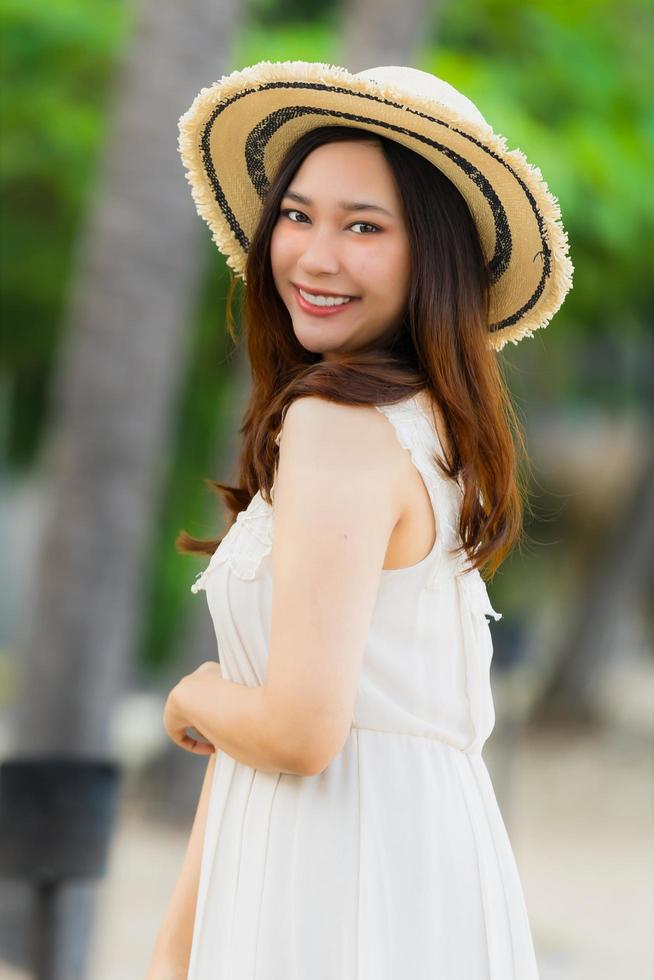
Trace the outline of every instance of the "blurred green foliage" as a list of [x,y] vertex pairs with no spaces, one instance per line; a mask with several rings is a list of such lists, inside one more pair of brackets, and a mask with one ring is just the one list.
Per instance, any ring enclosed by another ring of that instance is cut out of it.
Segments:
[[2,367],[9,370],[11,381],[3,407],[10,415],[2,427],[7,439],[2,454],[11,466],[29,466],[37,452],[47,410],[47,389],[63,322],[67,286],[71,276],[75,242],[94,183],[94,177],[102,150],[107,109],[116,62],[129,34],[129,7],[102,0],[90,4],[77,0],[57,0],[47,4],[29,0],[0,0],[1,67],[0,140],[0,275],[0,307],[2,315]]
[[298,25],[303,32],[308,25],[337,18],[339,11],[338,5],[331,0],[312,0],[311,4],[303,0],[251,0],[248,9],[252,23],[265,28],[292,25]]
[[[574,288],[546,331],[502,352],[519,398],[527,386],[548,401],[589,399],[610,404],[638,403],[646,397],[652,360],[652,311],[651,242],[654,236],[654,199],[649,189],[654,155],[653,88],[648,56],[654,16],[651,4],[606,0],[518,5],[508,0],[480,0],[465,4],[448,3],[430,17],[415,65],[448,80],[474,100],[494,128],[537,163],[561,207],[575,269]],[[103,0],[0,1],[2,68],[0,176],[2,364],[8,385],[2,402],[5,464],[28,469],[36,455],[47,417],[47,391],[64,320],[76,244],[105,144],[107,115],[121,52],[132,34],[134,7]],[[152,564],[152,614],[143,639],[144,660],[165,660],[172,645],[182,592],[188,586],[188,565],[177,558],[171,543],[181,527],[201,536],[219,534],[213,499],[200,480],[214,469],[222,437],[220,423],[229,394],[231,352],[223,328],[227,273],[226,264],[207,236],[206,287],[193,314],[195,346],[178,412],[178,428]],[[306,6],[302,0],[254,0],[226,71],[264,59],[338,62],[340,6],[328,0]]]
[[576,329],[592,332],[624,326],[631,331],[646,326],[652,309],[651,277],[646,272],[654,222],[654,199],[645,192],[654,162],[653,89],[649,52],[654,24],[651,5],[608,2],[517,5],[504,2],[483,3],[477,11],[474,56],[459,57],[470,24],[469,7],[451,5],[442,24],[441,45],[424,67],[459,85],[476,102],[495,128],[537,162],[560,203],[577,272],[573,288],[559,317],[574,319]]

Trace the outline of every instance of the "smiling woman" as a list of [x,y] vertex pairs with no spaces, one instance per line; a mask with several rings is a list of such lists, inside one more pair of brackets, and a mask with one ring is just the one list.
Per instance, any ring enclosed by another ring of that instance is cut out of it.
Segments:
[[[282,199],[302,202],[306,212],[282,208],[270,240],[270,258],[275,286],[289,312],[295,336],[303,348],[321,356],[326,361],[337,359],[340,355],[382,343],[398,331],[406,306],[411,268],[410,244],[399,189],[378,140],[373,139],[328,142],[315,148],[301,164]],[[378,224],[374,225],[352,218],[361,211],[376,213]],[[327,315],[331,320],[327,332],[318,323]],[[318,294],[325,297],[321,302],[307,297]],[[350,195],[348,201],[341,200],[345,187]]]
[[[323,126],[307,131],[287,150],[267,191],[247,254],[245,305],[248,347],[255,383],[245,419],[239,488],[214,482],[235,516],[258,490],[269,501],[276,459],[273,439],[292,400],[312,394],[355,405],[388,404],[425,388],[438,408],[452,453],[442,463],[448,477],[461,480],[464,494],[459,523],[462,542],[477,568],[487,563],[493,571],[519,540],[523,490],[518,484],[517,448],[524,449],[519,423],[488,340],[490,275],[468,204],[455,185],[424,158],[395,141],[358,127]],[[212,554],[221,539],[203,542],[183,533],[178,540],[181,549]],[[375,216],[375,223],[360,220],[361,213]]]
[[187,978],[358,980],[472,980],[537,980],[537,965],[517,867],[481,751],[495,724],[490,677],[492,642],[487,616],[497,618],[479,569],[496,569],[520,537],[523,489],[518,480],[519,427],[494,352],[542,325],[563,298],[569,270],[554,202],[521,156],[512,156],[473,104],[444,81],[411,68],[377,68],[356,76],[336,67],[298,62],[252,66],[202,91],[180,124],[180,146],[198,208],[233,269],[244,279],[247,347],[254,382],[244,421],[238,485],[213,484],[224,496],[233,517],[224,537],[206,542],[180,534],[179,549],[212,556],[191,589],[205,591],[220,650],[221,674],[182,681],[169,718],[174,738],[186,723],[205,733],[218,752],[211,785]]

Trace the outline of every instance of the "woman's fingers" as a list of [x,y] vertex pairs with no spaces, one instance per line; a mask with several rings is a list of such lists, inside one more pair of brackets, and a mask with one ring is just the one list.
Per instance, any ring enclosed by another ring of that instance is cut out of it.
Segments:
[[180,747],[197,754],[212,754],[215,750],[213,745],[203,737],[197,738],[195,736],[188,734],[188,729],[183,729],[179,734],[176,740]]
[[[192,675],[188,675],[179,682],[170,692],[165,704],[163,721],[165,730],[173,742],[187,751],[203,755],[212,754],[215,750],[213,744],[191,724],[187,712],[180,707],[178,693],[181,685],[187,683]],[[214,673],[219,670],[219,666],[213,662],[207,662],[200,669]]]

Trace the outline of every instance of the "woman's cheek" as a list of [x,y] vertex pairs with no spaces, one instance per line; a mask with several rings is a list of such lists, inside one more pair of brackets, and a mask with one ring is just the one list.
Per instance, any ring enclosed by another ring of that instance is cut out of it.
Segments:
[[292,260],[294,253],[297,249],[289,235],[281,231],[279,232],[274,232],[271,241],[270,252],[272,265],[282,267]]

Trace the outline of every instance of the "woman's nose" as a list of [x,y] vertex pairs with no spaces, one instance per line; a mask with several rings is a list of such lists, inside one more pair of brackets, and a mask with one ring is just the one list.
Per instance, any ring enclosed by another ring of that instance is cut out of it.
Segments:
[[298,265],[311,275],[316,275],[321,272],[328,273],[335,273],[339,271],[340,262],[338,255],[338,248],[335,235],[330,234],[329,229],[322,232],[317,231],[303,237],[303,246],[301,254],[298,260]]

